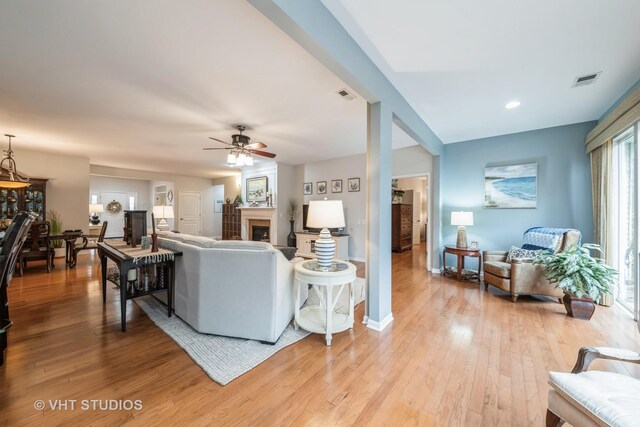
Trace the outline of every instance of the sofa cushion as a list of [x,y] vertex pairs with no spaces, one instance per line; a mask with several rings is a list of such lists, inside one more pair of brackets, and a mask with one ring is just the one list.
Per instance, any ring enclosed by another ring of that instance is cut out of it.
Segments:
[[186,235],[169,231],[158,231],[157,233],[159,237],[160,237],[171,240],[180,241],[180,242],[184,241],[185,237],[190,235]]
[[208,237],[189,235],[183,235],[184,237],[182,241],[184,243],[203,248],[209,248],[213,247],[217,242],[215,239],[207,238]]
[[264,250],[273,249],[273,247],[270,243],[264,242],[251,241],[233,240],[225,240],[223,241],[218,241],[211,247],[218,249],[233,249],[256,250]]
[[483,266],[485,273],[489,273],[499,277],[507,278],[511,278],[511,264],[509,263],[497,261],[488,261],[490,262],[485,262]]
[[534,258],[544,250],[534,250],[522,248],[519,248],[515,246],[511,246],[507,256],[506,262],[510,262],[516,258]]
[[637,425],[640,418],[640,380],[630,376],[611,372],[593,371],[588,371],[577,374],[553,372],[549,372],[549,384],[562,396],[577,406],[594,420],[599,420],[604,424],[614,426],[628,426]]

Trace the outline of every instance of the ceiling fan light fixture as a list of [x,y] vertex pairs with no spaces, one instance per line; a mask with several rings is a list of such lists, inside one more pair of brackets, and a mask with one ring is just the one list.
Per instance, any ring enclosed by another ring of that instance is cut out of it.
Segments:
[[248,166],[253,166],[254,162],[254,161],[253,157],[249,154],[247,154],[245,160],[245,165]]
[[236,163],[236,157],[235,153],[231,152],[230,152],[227,157],[227,164],[231,165],[235,165]]
[[[9,139],[9,145],[7,150],[4,150],[4,154],[3,158],[0,162],[0,186],[6,188],[22,188],[30,186],[30,182],[29,178],[24,177],[18,174],[16,164],[13,158],[13,152],[11,146],[11,139],[15,137],[15,135],[5,134]],[[5,169],[5,162],[7,163]]]

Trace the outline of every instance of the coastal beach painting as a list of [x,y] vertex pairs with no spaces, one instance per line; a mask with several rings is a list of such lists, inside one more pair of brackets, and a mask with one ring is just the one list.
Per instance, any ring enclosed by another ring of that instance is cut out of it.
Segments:
[[537,208],[537,163],[507,166],[489,167],[485,167],[485,200],[484,207],[489,208]]

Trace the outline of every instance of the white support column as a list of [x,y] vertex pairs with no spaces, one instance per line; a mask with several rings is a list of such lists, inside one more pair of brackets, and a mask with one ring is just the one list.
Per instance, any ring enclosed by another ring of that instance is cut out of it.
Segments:
[[391,134],[392,122],[392,112],[388,104],[379,102],[368,105],[367,115],[368,121],[367,178],[367,250],[366,265],[368,288],[364,322],[373,330],[381,331],[392,322],[393,318],[391,311],[391,200],[392,156]]

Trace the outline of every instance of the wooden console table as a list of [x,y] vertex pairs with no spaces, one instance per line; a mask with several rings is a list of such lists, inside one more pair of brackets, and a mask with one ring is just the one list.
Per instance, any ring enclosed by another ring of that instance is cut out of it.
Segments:
[[[141,296],[167,290],[168,317],[171,317],[172,311],[173,291],[175,279],[175,258],[183,253],[164,249],[152,254],[149,249],[132,248],[122,241],[116,240],[98,242],[98,250],[101,261],[103,304],[106,304],[106,283],[108,279],[119,287],[120,293],[121,317],[121,331],[126,332],[126,301]],[[151,265],[156,272],[154,282],[149,282],[147,289],[142,289],[134,284],[139,283],[142,277],[140,270],[150,268]],[[113,260],[119,269],[119,277],[107,277],[107,259]],[[136,281],[131,284],[131,288],[128,292],[128,271],[136,268]]]
[[[480,275],[482,263],[482,254],[479,248],[475,249],[467,248],[459,248],[455,246],[445,246],[443,253],[443,275],[455,277],[458,281],[469,280],[473,280],[477,278],[478,282],[480,282]],[[478,269],[477,276],[475,272],[464,272],[464,257],[478,257]],[[457,271],[454,271],[446,266],[446,254],[448,253],[457,256]]]

